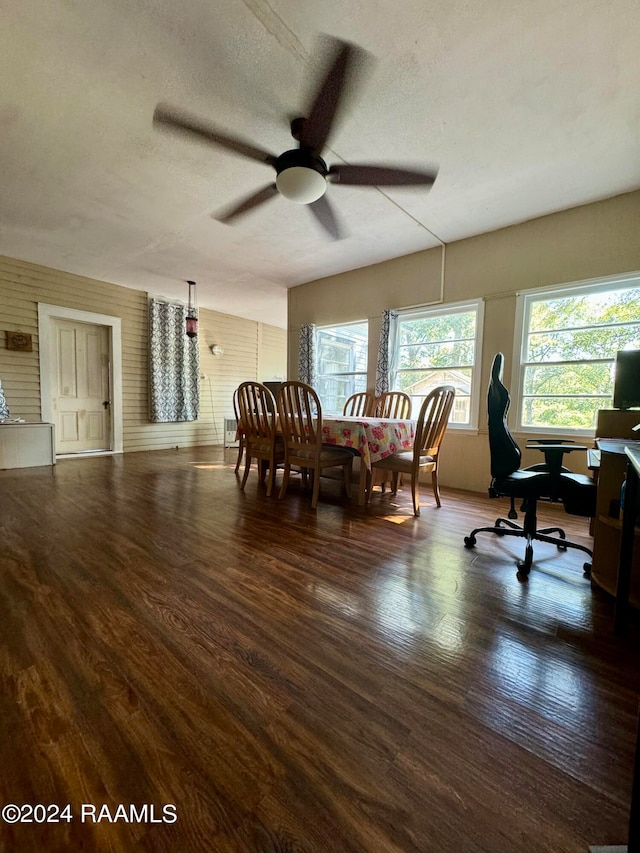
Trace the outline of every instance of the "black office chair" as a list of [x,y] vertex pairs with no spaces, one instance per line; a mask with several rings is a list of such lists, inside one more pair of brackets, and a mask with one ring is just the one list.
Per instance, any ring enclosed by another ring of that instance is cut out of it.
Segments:
[[[488,422],[492,480],[489,490],[490,497],[511,497],[511,510],[508,518],[498,518],[493,526],[475,528],[464,540],[465,548],[475,547],[477,533],[488,532],[501,536],[518,536],[526,539],[525,558],[517,562],[519,580],[527,580],[533,561],[533,540],[554,544],[561,550],[573,548],[592,556],[591,549],[568,540],[563,529],[558,527],[538,529],[536,512],[538,500],[562,502],[567,513],[589,517],[595,515],[596,485],[590,477],[570,472],[562,463],[564,453],[580,448],[576,444],[542,441],[537,444],[545,454],[545,462],[525,469],[520,468],[521,452],[507,425],[507,415],[510,403],[509,393],[502,382],[504,356],[498,352],[493,361],[488,394]],[[523,524],[519,525],[510,519],[517,517],[514,504],[515,499],[522,499]],[[583,566],[585,578],[590,576],[591,564],[587,561]]]

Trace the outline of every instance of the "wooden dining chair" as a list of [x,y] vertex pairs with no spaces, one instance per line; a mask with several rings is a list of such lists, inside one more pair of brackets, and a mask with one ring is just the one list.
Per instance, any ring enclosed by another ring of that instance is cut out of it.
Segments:
[[322,412],[319,397],[313,388],[307,384],[297,381],[289,381],[282,384],[278,393],[277,406],[285,448],[284,471],[279,497],[283,498],[286,493],[292,465],[311,473],[313,481],[312,508],[316,508],[319,495],[320,475],[323,469],[334,467],[342,467],[344,485],[347,496],[350,496],[350,489],[354,454],[349,449],[333,446],[323,445]]
[[284,443],[277,431],[278,422],[275,412],[275,402],[272,394],[265,386],[257,382],[243,382],[238,389],[238,405],[246,443],[245,452],[245,468],[240,488],[244,489],[249,474],[252,458],[257,460],[260,479],[264,480],[268,468],[267,489],[267,496],[271,495],[273,489],[277,464],[284,461]]
[[[374,410],[373,415],[378,418],[389,419],[407,419],[411,417],[412,402],[410,397],[406,393],[398,391],[392,391],[381,394],[375,401]],[[377,472],[372,479],[372,485],[379,485],[384,493],[388,477],[385,477],[381,472]]]
[[375,417],[381,418],[398,419],[410,418],[412,406],[411,398],[406,393],[399,391],[390,391],[382,394],[377,398],[375,406]]
[[236,422],[236,439],[238,442],[238,454],[235,467],[235,473],[237,473],[241,464],[246,443],[240,415],[238,400],[238,388],[235,388],[233,395],[233,405],[234,415]]
[[[455,395],[453,386],[444,385],[434,388],[423,402],[417,422],[413,449],[409,451],[399,452],[372,463],[372,471],[389,471],[393,473],[392,488],[393,493],[397,492],[398,476],[403,473],[411,476],[411,484],[414,512],[416,516],[420,515],[419,480],[420,473],[431,472],[433,489],[437,507],[441,506],[438,483],[438,467],[440,447],[446,430]],[[371,499],[371,472],[367,474],[367,503]]]
[[353,417],[373,417],[375,414],[375,409],[376,401],[374,395],[370,392],[359,392],[350,396],[346,401],[343,410],[343,415]]

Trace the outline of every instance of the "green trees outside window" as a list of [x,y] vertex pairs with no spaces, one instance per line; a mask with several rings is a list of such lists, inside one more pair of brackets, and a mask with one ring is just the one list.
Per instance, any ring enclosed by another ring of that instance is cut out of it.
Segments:
[[397,368],[394,387],[409,394],[412,399],[414,414],[418,412],[424,399],[434,387],[445,384],[453,385],[457,391],[450,422],[461,425],[469,425],[471,421],[471,401],[476,354],[476,341],[478,330],[478,307],[474,305],[454,310],[429,311],[415,316],[409,315],[401,316],[399,322]]
[[581,292],[553,297],[548,294],[526,297],[523,334],[521,414],[521,427],[548,427],[589,430],[594,428],[598,409],[610,407],[612,403],[615,357],[619,349],[640,349],[640,287],[618,285],[609,290],[586,288]]

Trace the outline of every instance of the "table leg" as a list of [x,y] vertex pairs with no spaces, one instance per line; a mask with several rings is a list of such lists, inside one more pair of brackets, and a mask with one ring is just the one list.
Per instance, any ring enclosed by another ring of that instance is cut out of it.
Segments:
[[366,500],[366,490],[367,472],[367,468],[362,459],[360,461],[360,468],[358,492],[358,506],[365,506]]

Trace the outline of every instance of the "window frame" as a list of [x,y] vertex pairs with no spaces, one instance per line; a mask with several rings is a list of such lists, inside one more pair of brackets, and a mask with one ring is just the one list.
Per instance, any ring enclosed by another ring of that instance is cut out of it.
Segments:
[[[522,421],[524,408],[523,399],[525,368],[533,363],[525,360],[531,306],[534,302],[576,296],[596,294],[615,290],[630,289],[640,286],[640,270],[632,273],[587,280],[548,287],[537,288],[517,293],[514,342],[511,378],[511,408],[515,423],[515,431],[523,434],[580,436],[591,437],[595,436],[595,427],[589,429],[581,427],[553,426],[546,427],[525,425]],[[603,360],[594,358],[594,363]],[[557,362],[568,364],[572,362]]]
[[[444,303],[398,310],[398,324],[404,320],[419,319],[427,317],[440,317],[474,310],[476,314],[476,326],[474,346],[474,362],[471,369],[470,399],[469,408],[469,423],[464,424],[449,422],[447,429],[462,432],[477,434],[478,428],[481,389],[482,351],[484,328],[484,315],[485,301],[483,297],[453,303]],[[400,371],[398,367],[400,342],[399,328],[398,327],[397,348],[394,358],[395,365],[391,379],[391,387],[397,389],[397,375]]]
[[[369,322],[368,318],[358,320],[346,321],[338,323],[330,323],[316,326],[314,334],[315,339],[314,343],[315,355],[315,383],[317,387],[321,376],[330,376],[336,378],[363,376],[365,391],[368,385],[369,336]],[[348,371],[332,373],[320,373],[320,333],[324,330],[330,330],[339,329],[343,327],[351,327],[361,325],[366,328],[366,345],[367,349],[365,363],[365,369],[362,371]],[[325,402],[320,394],[323,410],[325,409]],[[342,409],[339,411],[331,414],[342,414]]]

